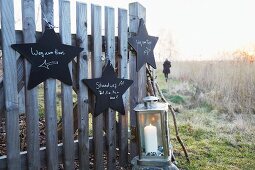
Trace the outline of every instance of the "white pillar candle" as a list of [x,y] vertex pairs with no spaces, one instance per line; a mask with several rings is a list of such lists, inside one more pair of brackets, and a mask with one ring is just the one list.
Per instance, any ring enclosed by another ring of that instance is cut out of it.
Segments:
[[144,137],[145,147],[145,151],[146,153],[151,152],[157,152],[158,148],[157,135],[157,130],[156,126],[154,126],[150,124],[149,126],[145,126],[144,131]]

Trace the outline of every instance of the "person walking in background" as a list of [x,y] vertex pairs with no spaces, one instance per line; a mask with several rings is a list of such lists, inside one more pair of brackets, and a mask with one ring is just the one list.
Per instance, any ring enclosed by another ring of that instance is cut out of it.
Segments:
[[163,72],[165,77],[166,83],[168,79],[168,74],[170,74],[170,72],[171,62],[167,59],[166,59],[163,64]]

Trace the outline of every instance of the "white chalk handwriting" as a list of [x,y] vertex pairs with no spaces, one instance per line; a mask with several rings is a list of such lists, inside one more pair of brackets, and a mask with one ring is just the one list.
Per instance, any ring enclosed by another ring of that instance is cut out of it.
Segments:
[[57,65],[58,63],[58,61],[55,61],[47,62],[45,59],[44,62],[40,65],[37,67],[42,67],[47,69],[51,69],[48,67],[52,65]]
[[31,47],[30,51],[33,56],[39,56],[43,57],[43,58],[47,56],[52,55],[58,56],[65,55],[65,52],[58,49],[50,50],[52,51],[47,51],[36,49],[34,49]]
[[109,96],[110,100],[114,100],[118,98],[119,97],[119,93],[120,93],[118,88],[124,85],[125,82],[124,81],[120,81],[119,83],[101,82],[96,82],[96,89],[99,93],[99,95],[104,95]]
[[151,51],[151,46],[152,42],[150,40],[146,39],[147,40],[136,40],[137,46],[140,46],[144,51],[142,52],[146,55],[148,55]]

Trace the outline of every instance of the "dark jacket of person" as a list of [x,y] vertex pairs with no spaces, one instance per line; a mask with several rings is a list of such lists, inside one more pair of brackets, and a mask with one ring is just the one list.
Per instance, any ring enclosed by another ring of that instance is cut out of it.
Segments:
[[163,64],[163,73],[165,74],[169,74],[170,72],[171,62],[167,60],[165,60]]

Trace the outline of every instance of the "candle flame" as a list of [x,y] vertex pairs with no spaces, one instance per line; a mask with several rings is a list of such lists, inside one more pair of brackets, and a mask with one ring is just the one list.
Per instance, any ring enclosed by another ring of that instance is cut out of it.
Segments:
[[152,121],[155,121],[155,117],[152,117]]

